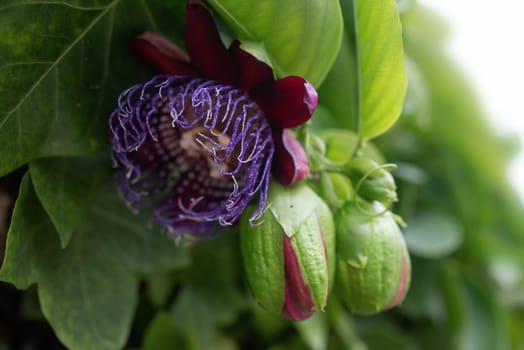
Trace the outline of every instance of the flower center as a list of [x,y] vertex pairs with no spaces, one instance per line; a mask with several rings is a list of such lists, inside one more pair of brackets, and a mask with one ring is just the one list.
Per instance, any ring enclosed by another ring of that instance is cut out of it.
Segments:
[[238,89],[212,81],[196,78],[165,76],[159,76],[144,85],[138,85],[128,90],[120,97],[118,109],[113,113],[110,123],[113,139],[113,154],[117,167],[125,169],[120,177],[122,194],[132,207],[157,206],[153,216],[164,224],[173,234],[204,233],[217,221],[223,226],[232,224],[240,215],[254,194],[262,188],[256,218],[263,208],[269,179],[269,172],[273,148],[270,127],[255,103]]

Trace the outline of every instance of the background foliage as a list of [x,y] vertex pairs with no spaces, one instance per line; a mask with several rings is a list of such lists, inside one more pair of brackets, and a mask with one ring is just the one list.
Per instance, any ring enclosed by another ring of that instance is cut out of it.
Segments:
[[[0,231],[7,247],[0,272],[0,278],[24,292],[2,283],[0,290],[0,343],[16,349],[32,343],[36,348],[59,347],[57,340],[48,336],[48,323],[61,343],[72,349],[115,349],[122,348],[161,349],[267,349],[363,349],[515,349],[524,348],[524,259],[520,253],[524,240],[523,207],[506,181],[506,166],[512,155],[486,124],[479,101],[443,49],[447,34],[442,20],[413,0],[400,3],[403,38],[394,38],[387,27],[379,34],[373,30],[391,8],[373,9],[372,2],[332,1],[300,1],[300,11],[285,2],[265,1],[268,13],[281,12],[283,29],[269,26],[269,14],[251,22],[250,12],[240,5],[232,13],[230,1],[210,0],[226,38],[234,32],[254,49],[265,54],[281,74],[306,74],[319,88],[320,103],[310,128],[315,131],[335,127],[359,132],[366,137],[379,136],[395,122],[394,108],[403,109],[395,127],[372,141],[384,158],[399,165],[395,173],[401,201],[394,209],[408,224],[405,234],[413,261],[413,276],[410,293],[402,306],[374,317],[355,317],[332,295],[326,312],[298,324],[268,314],[253,303],[243,277],[239,254],[238,232],[230,230],[217,239],[185,249],[176,247],[161,230],[141,215],[130,213],[116,194],[112,184],[106,124],[121,90],[152,75],[130,55],[127,45],[134,36],[146,29],[159,31],[182,46],[184,2],[152,0],[94,0],[55,2],[8,0],[0,4],[0,177],[0,198],[6,203],[17,197],[7,233]],[[406,67],[408,86],[406,99],[401,106],[396,90],[403,78],[371,70],[373,60],[387,52],[389,44],[405,48],[405,58],[392,63]],[[382,51],[366,52],[361,45],[366,40],[383,40]],[[280,35],[303,46],[283,52]],[[232,18],[243,28],[257,34],[247,39],[232,22]],[[317,66],[314,53],[320,42],[325,53]],[[391,82],[389,86],[372,86],[378,82]],[[323,34],[336,39],[327,43]]]

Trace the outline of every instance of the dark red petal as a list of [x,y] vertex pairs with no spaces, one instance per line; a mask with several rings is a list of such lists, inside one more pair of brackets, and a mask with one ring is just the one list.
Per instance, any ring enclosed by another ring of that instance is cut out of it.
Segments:
[[309,171],[309,167],[306,153],[298,141],[292,136],[288,130],[274,129],[273,134],[275,149],[275,153],[272,170],[274,176],[282,185],[287,186],[301,181],[305,179]]
[[318,96],[316,91],[312,85],[306,80],[297,76],[291,76],[277,80],[272,84],[263,84],[254,91],[252,96],[263,110],[268,118],[271,122],[284,128],[292,128],[305,123],[309,120],[316,108],[318,100]]
[[265,63],[259,60],[254,56],[240,48],[240,41],[234,40],[229,49],[236,63],[239,70],[239,85],[241,89],[248,93],[255,87],[263,83],[271,83],[274,81],[273,70]]
[[144,32],[133,41],[131,45],[134,52],[141,60],[145,62],[154,70],[159,73],[174,75],[198,75],[189,63],[189,56],[174,44],[164,37],[154,32]]
[[283,236],[283,250],[285,269],[285,301],[282,310],[282,314],[286,317],[293,320],[304,320],[308,318],[314,313],[316,308],[308,285],[304,281],[298,260],[289,237],[285,233]]
[[186,22],[184,36],[186,48],[190,56],[192,64],[206,77],[226,84],[235,85],[238,79],[238,74],[233,59],[221,40],[215,23],[210,13],[204,5],[199,1],[189,0],[186,10]]
[[141,39],[148,42],[155,47],[165,55],[177,61],[189,63],[190,61],[189,55],[175,44],[168,39],[158,33],[146,31],[137,37],[137,39]]

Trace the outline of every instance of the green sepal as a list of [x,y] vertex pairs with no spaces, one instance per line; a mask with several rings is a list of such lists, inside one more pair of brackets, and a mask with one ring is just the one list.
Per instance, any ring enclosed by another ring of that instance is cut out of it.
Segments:
[[316,209],[318,220],[317,224],[322,228],[325,250],[326,250],[328,270],[328,281],[329,289],[330,291],[335,281],[336,261],[336,242],[335,227],[334,218],[332,213],[330,209],[326,203],[322,201],[318,201]]
[[255,207],[251,206],[246,209],[241,219],[240,228],[241,248],[245,272],[246,276],[254,297],[256,301],[268,311],[279,314],[284,303],[285,297],[285,273],[283,251],[283,244],[282,240],[283,230],[273,215],[269,211],[265,211],[260,220],[263,221],[258,225],[251,225],[249,219]]
[[326,304],[329,291],[334,282],[335,271],[336,267],[335,254],[335,246],[336,242],[333,216],[328,206],[321,199],[317,197],[313,214],[301,225],[296,235],[291,238],[291,242],[295,248],[304,280],[310,287],[317,310],[323,310]]
[[[320,223],[319,222],[319,214],[316,209],[313,214],[309,216],[296,233],[291,239],[291,243],[295,252],[301,272],[302,279],[309,287],[313,301],[317,311],[323,311],[326,304],[329,290],[329,268],[328,263],[329,257],[327,254],[328,249],[324,250],[322,239],[323,233],[319,232]],[[329,231],[324,227],[321,231]]]
[[311,203],[316,203],[319,199],[315,192],[304,184],[298,184],[288,187],[284,187],[275,182],[271,182],[268,198],[268,203],[269,209],[272,213],[277,221],[282,227],[285,234],[291,238],[307,218],[312,215],[316,206]]

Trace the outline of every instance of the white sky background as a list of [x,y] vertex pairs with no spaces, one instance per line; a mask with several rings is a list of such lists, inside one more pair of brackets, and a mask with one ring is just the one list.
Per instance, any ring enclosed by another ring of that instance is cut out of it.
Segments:
[[509,178],[524,202],[524,0],[419,0],[424,4],[441,14],[449,24],[452,33],[448,43],[449,54],[456,59],[474,86],[483,104],[492,125],[500,135],[518,134],[521,144],[521,150],[518,156],[512,163],[509,170]]

